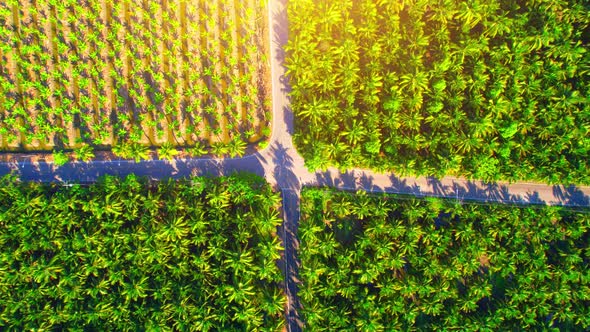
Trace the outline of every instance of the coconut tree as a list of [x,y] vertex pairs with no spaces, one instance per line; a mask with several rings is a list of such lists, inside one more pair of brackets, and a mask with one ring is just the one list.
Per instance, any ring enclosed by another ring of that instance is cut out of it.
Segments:
[[162,144],[162,145],[158,150],[158,155],[160,159],[162,159],[173,160],[175,155],[176,156],[179,152],[170,142],[166,142]]

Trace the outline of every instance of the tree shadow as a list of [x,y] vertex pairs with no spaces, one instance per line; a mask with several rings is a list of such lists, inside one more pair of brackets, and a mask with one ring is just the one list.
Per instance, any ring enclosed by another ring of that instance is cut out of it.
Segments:
[[278,187],[284,190],[290,190],[299,191],[301,187],[299,179],[293,171],[294,165],[293,160],[289,153],[288,148],[278,142],[274,142],[269,149],[274,167],[273,171]]
[[43,160],[36,162],[25,161],[6,163],[0,163],[0,175],[14,173],[23,181],[58,182],[68,183],[73,182],[89,183],[95,181],[104,175],[110,175],[122,177],[133,174],[155,180],[167,178],[179,179],[194,176],[222,176],[240,172],[249,172],[264,177],[264,169],[257,158],[253,157],[238,159],[176,159],[171,161],[165,160],[145,160],[138,162],[131,160],[112,160],[85,162],[70,162],[58,167]]
[[[432,192],[432,196],[451,199],[486,202],[496,202],[515,203],[522,202],[522,200],[519,196],[510,194],[509,190],[507,186],[494,183],[488,183],[472,181],[468,181],[464,183],[453,180],[448,184],[444,184],[438,179],[430,176],[427,180],[430,187],[424,191],[427,196]],[[530,197],[538,197],[538,192],[537,194]]]
[[[417,194],[423,196],[429,196],[460,200],[496,203],[529,204],[548,204],[541,197],[538,191],[528,191],[522,194],[517,194],[511,191],[508,185],[496,183],[489,183],[470,180],[465,182],[457,180],[448,180],[444,182],[437,178],[433,177],[426,177],[427,187],[422,188],[414,186],[410,188],[402,186],[395,189],[401,191],[405,194]],[[395,180],[399,183],[401,181],[392,177],[392,184]]]
[[524,199],[532,204],[536,204],[541,205],[547,203],[540,197],[538,192],[534,192],[530,193],[527,193]]
[[[271,47],[275,47],[276,56],[275,57],[276,62],[280,64],[281,67],[285,68],[285,62],[286,56],[285,47],[288,43],[289,29],[289,25],[287,11],[287,0],[278,0],[277,2],[282,10],[274,11],[272,14],[273,29],[274,33]],[[289,79],[286,75],[281,75],[279,81],[282,86],[282,91],[287,93],[291,91]]]
[[[285,106],[281,109],[283,113],[281,117],[284,119],[285,127],[290,137],[295,134],[294,133],[295,121],[294,115],[292,110],[289,106]],[[278,116],[278,114],[274,114],[274,116]]]
[[124,177],[130,174],[134,174],[140,176],[145,176],[151,179],[155,179],[167,177],[172,177],[173,171],[172,167],[159,161],[141,162],[137,163],[127,160],[112,160],[110,161],[94,161],[89,163],[83,162],[69,162],[64,165],[57,167],[52,163],[41,161],[36,162],[24,161],[16,163],[17,166],[16,173],[22,181],[61,182],[68,183],[73,182],[85,183],[94,182],[103,175],[110,175]]
[[358,190],[361,190],[369,192],[382,192],[385,190],[375,183],[374,177],[364,172],[359,172],[352,170],[348,170],[343,172],[333,169],[328,169],[330,170],[315,173],[316,179],[315,184],[320,187],[327,187],[354,192]]
[[575,206],[586,206],[590,205],[590,197],[580,190],[580,189],[573,185],[567,187],[559,185],[554,185],[552,188],[553,194],[559,201],[562,205]]
[[[277,0],[280,10],[274,10],[272,13],[273,34],[271,44],[271,48],[274,48],[276,63],[286,71],[285,63],[286,53],[284,48],[288,42],[289,28],[286,8],[287,4],[287,0]],[[287,130],[290,135],[294,135],[294,116],[290,106],[284,106],[281,115],[284,120]],[[289,94],[291,92],[291,88],[288,77],[283,73],[278,79],[279,87],[283,93]]]
[[276,50],[276,55],[275,59],[281,64],[285,60],[286,54],[284,50],[284,46],[288,43],[289,28],[289,24],[287,12],[287,0],[277,0],[276,2],[279,4],[280,10],[274,10],[271,15],[272,15],[272,20],[274,35],[272,36],[273,40],[277,47]]
[[283,205],[282,209],[284,221],[279,231],[283,239],[284,254],[281,264],[285,277],[285,289],[289,302],[286,312],[286,317],[288,326],[288,331],[301,331],[303,324],[300,316],[301,306],[298,295],[298,288],[301,283],[299,279],[299,268],[301,264],[298,254],[299,245],[298,230],[300,215],[300,197],[299,192],[291,189],[281,189]]
[[15,165],[11,163],[0,163],[0,175],[10,174],[11,173],[16,171],[17,170],[16,165]]
[[455,180],[445,183],[434,177],[428,177],[427,180],[429,187],[421,191],[427,196],[432,196],[444,198],[471,201],[498,203],[527,204],[548,204],[541,197],[538,191],[529,191],[522,195],[520,194],[511,193],[510,189],[507,185],[496,183],[489,183],[477,181],[468,181],[464,183]]
[[460,200],[468,200],[486,202],[520,203],[524,203],[524,199],[520,195],[511,194],[507,186],[494,183],[488,183],[469,181],[463,186],[457,182],[453,181],[453,188]]
[[384,190],[374,182],[374,177],[370,176],[365,173],[363,173],[358,180],[360,189],[370,192],[381,192]]
[[395,174],[391,174],[389,178],[391,182],[391,188],[384,188],[385,191],[390,192],[401,194],[409,194],[419,196],[423,196],[421,187],[416,184],[408,184],[408,180],[395,176]]
[[434,177],[426,177],[427,182],[429,186],[431,186],[432,189],[435,196],[443,197],[447,197],[454,194],[457,197],[457,193],[453,191],[452,187],[447,185],[444,185],[438,178]]
[[240,172],[249,172],[261,177],[265,177],[265,171],[259,159],[253,156],[247,156],[247,157],[236,159],[194,159],[174,160],[173,165],[176,174],[183,176],[191,175],[192,176],[213,176],[217,177],[221,176],[225,176]]
[[[299,314],[301,307],[297,294],[299,282],[298,274],[300,263],[297,253],[299,247],[299,243],[297,235],[300,215],[300,196],[301,184],[299,179],[293,170],[294,166],[294,162],[287,148],[283,145],[275,141],[268,150],[272,159],[273,169],[273,173],[277,186],[281,189],[283,222],[278,231],[281,236],[284,249],[283,255],[279,264],[285,275],[285,292],[288,299],[288,305],[286,309],[286,317],[289,331],[301,331],[302,324]],[[264,160],[262,156],[258,155],[259,162]]]
[[[279,263],[285,275],[285,292],[288,299],[288,305],[286,309],[286,318],[288,327],[288,331],[301,331],[303,325],[299,314],[301,307],[297,294],[299,282],[298,274],[300,263],[297,253],[299,247],[299,243],[297,235],[300,215],[300,196],[301,184],[299,179],[294,172],[294,162],[288,150],[289,149],[280,143],[275,141],[268,150],[272,159],[273,170],[273,175],[277,185],[280,188],[282,197],[282,208],[283,222],[278,231],[282,239],[284,250],[282,258]],[[261,163],[266,161],[261,155],[257,154],[257,158]]]
[[317,185],[321,187],[330,187],[350,191],[355,191],[360,189],[355,177],[354,171],[347,171],[343,173],[337,172],[333,172],[329,170],[328,171],[320,172],[315,173]]

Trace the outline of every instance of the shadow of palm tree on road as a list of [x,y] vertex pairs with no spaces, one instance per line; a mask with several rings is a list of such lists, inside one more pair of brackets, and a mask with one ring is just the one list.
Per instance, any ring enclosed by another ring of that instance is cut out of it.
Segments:
[[430,188],[425,188],[424,193],[429,196],[443,197],[460,200],[486,202],[498,202],[518,204],[546,204],[537,191],[528,192],[523,196],[511,193],[509,188],[506,184],[491,183],[487,183],[476,181],[457,181],[453,180],[450,184],[444,184],[439,179],[432,177],[428,177],[427,181]]
[[332,170],[315,173],[315,185],[322,187],[329,187],[353,192],[360,190],[371,192],[379,192],[383,190],[375,181],[374,176],[361,172],[357,172],[353,170],[350,170],[343,172]]
[[298,256],[299,242],[297,233],[300,217],[300,197],[298,191],[286,189],[281,191],[283,202],[283,213],[284,221],[282,231],[284,250],[284,256],[283,267],[285,275],[285,288],[286,294],[289,300],[286,316],[287,323],[289,331],[301,331],[303,323],[300,316],[301,306],[298,295],[298,286],[300,285],[299,272],[300,261]]
[[278,186],[281,190],[283,204],[282,205],[284,223],[279,231],[283,238],[284,253],[282,265],[285,276],[285,289],[287,297],[289,298],[286,318],[289,331],[300,331],[302,325],[301,320],[298,314],[300,311],[300,303],[297,295],[298,275],[298,268],[300,264],[297,253],[299,245],[297,233],[300,214],[300,193],[301,185],[299,179],[294,172],[294,164],[288,148],[275,141],[268,151],[272,159],[274,166],[273,174]]
[[554,185],[552,189],[554,196],[560,200],[564,204],[572,206],[590,206],[590,197],[578,188],[575,186],[569,186],[567,187],[559,185]]
[[[289,29],[287,11],[287,0],[279,0],[277,2],[281,10],[272,12],[273,29],[274,33],[272,37],[274,46],[276,47],[275,52],[276,52],[275,59],[282,66],[284,66],[286,55],[285,47],[288,42]],[[281,76],[279,80],[281,84],[283,92],[290,92],[291,87],[286,76]]]
[[220,160],[216,159],[180,160],[150,160],[138,162],[127,160],[94,161],[89,163],[81,162],[71,162],[59,167],[42,161],[37,163],[26,162],[4,163],[0,164],[0,174],[16,173],[22,181],[61,182],[78,182],[85,183],[94,182],[102,175],[113,175],[123,177],[132,174],[139,176],[144,176],[151,179],[180,178],[192,176],[216,176],[229,175],[233,173],[246,171],[264,177],[265,173],[264,168],[258,158],[251,157],[249,158]]
[[278,186],[283,190],[290,190],[299,191],[301,187],[299,179],[295,173],[293,159],[288,148],[280,143],[276,142],[271,145],[269,151],[274,165],[274,176]]

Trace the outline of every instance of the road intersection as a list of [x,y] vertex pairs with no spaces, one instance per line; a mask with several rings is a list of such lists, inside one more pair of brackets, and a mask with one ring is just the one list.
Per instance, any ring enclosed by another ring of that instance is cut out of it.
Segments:
[[167,177],[179,178],[194,175],[223,175],[238,171],[249,171],[264,177],[275,188],[299,191],[303,186],[327,186],[348,190],[365,190],[379,192],[401,193],[422,196],[435,196],[471,200],[511,203],[590,206],[590,186],[571,186],[549,185],[537,183],[509,183],[505,182],[487,183],[451,177],[439,179],[424,177],[399,177],[394,174],[379,173],[369,170],[357,169],[341,172],[334,168],[319,172],[310,172],[305,168],[303,159],[298,153],[292,142],[294,127],[294,120],[288,97],[289,85],[284,66],[284,49],[288,36],[288,23],[286,11],[286,0],[270,0],[268,5],[270,26],[271,55],[270,59],[272,83],[273,118],[271,138],[267,148],[241,158],[205,158],[166,160],[146,160],[138,162],[131,160],[100,160],[88,162],[72,162],[57,168],[51,163],[41,162],[17,161],[0,163],[0,175],[13,171],[19,174],[21,179],[48,182],[94,182],[100,175],[109,174],[122,176],[132,173],[156,179]]
[[424,177],[399,177],[394,174],[381,173],[360,169],[341,172],[333,168],[319,172],[309,172],[293,144],[294,120],[288,97],[289,86],[284,67],[284,49],[288,36],[288,23],[286,11],[286,0],[270,0],[268,4],[271,51],[270,59],[272,83],[273,118],[271,139],[266,149],[241,158],[212,158],[165,160],[151,160],[136,162],[128,160],[100,160],[88,162],[72,162],[57,168],[52,163],[21,161],[0,163],[0,175],[15,172],[24,180],[48,182],[92,182],[106,174],[122,176],[132,173],[154,179],[187,177],[193,175],[205,175],[220,176],[239,171],[251,172],[263,177],[283,195],[284,224],[281,231],[285,247],[286,290],[288,298],[288,327],[290,331],[300,330],[301,326],[296,309],[298,305],[296,293],[297,274],[296,251],[298,244],[296,233],[299,220],[299,201],[301,188],[305,186],[325,186],[344,190],[397,193],[419,196],[433,196],[486,202],[580,206],[590,206],[590,186],[567,186],[532,183],[487,183],[451,177],[439,179]]

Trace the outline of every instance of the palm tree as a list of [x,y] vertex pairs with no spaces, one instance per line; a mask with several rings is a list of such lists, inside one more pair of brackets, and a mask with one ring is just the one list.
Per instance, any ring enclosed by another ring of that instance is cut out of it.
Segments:
[[173,160],[174,158],[179,152],[170,142],[166,142],[162,144],[162,145],[158,150],[158,155],[160,159]]
[[311,125],[318,126],[321,120],[322,122],[325,115],[330,115],[328,110],[329,106],[324,102],[314,97],[310,103],[305,104],[301,110],[295,110],[298,116],[300,116],[304,119],[309,119],[307,120],[313,124]]
[[345,137],[350,145],[354,147],[367,135],[366,129],[364,127],[362,122],[357,123],[357,119],[353,119],[351,125],[347,126],[348,127],[339,134]]
[[208,151],[205,146],[201,141],[196,141],[194,145],[194,146],[191,147],[187,149],[187,151],[191,156],[198,157],[204,155],[205,155],[209,152]]
[[271,234],[276,231],[276,228],[282,223],[282,219],[280,218],[279,214],[276,210],[272,209],[265,209],[256,214],[253,217],[253,224],[257,229],[259,234]]
[[216,142],[211,145],[211,151],[214,155],[221,156],[226,155],[228,152],[230,147],[229,144],[227,144],[223,142]]
[[69,157],[62,151],[54,151],[53,154],[52,153],[54,163],[57,167],[62,166],[69,162]]
[[229,155],[233,158],[237,156],[241,157],[244,155],[247,144],[240,136],[234,136],[227,146],[227,148]]

